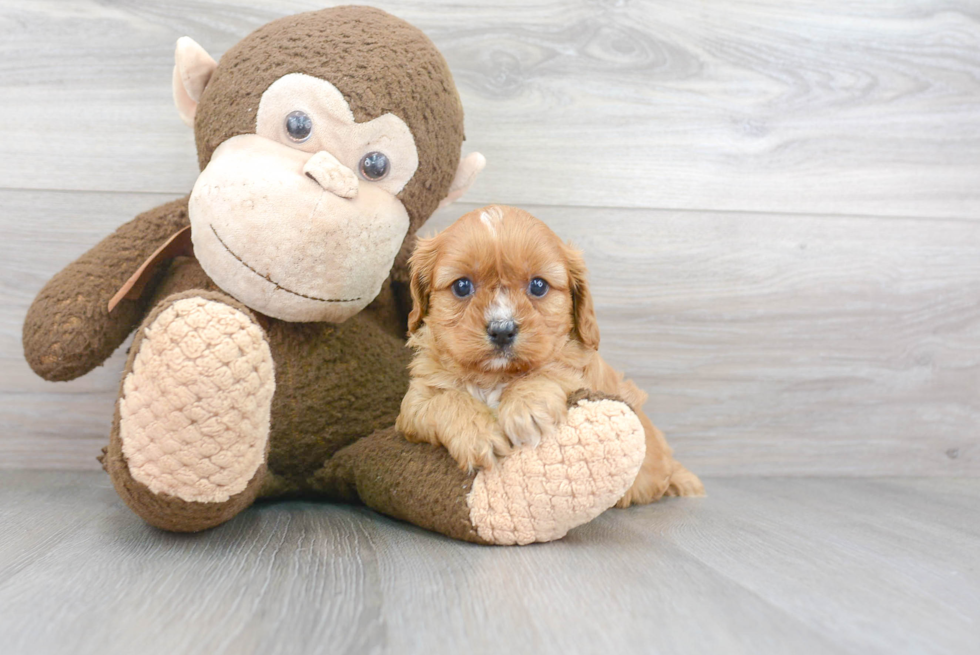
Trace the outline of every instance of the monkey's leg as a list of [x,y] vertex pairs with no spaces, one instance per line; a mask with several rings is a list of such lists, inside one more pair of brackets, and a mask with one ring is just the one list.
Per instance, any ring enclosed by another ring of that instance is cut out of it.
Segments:
[[137,332],[125,370],[110,440],[102,462],[124,502],[148,523],[165,530],[188,532],[203,530],[225,522],[254,501],[265,475],[272,399],[275,388],[273,361],[264,333],[247,309],[223,294],[196,290],[168,297],[151,312]]
[[427,444],[408,443],[394,428],[379,431],[337,452],[311,480],[310,487],[329,495],[362,502],[373,509],[454,538],[485,544],[509,545],[558,540],[572,528],[588,522],[613,505],[631,485],[645,456],[643,425],[624,402],[580,391],[570,399],[567,423],[541,441],[537,449],[523,448],[502,459],[494,468],[465,474],[443,448]]

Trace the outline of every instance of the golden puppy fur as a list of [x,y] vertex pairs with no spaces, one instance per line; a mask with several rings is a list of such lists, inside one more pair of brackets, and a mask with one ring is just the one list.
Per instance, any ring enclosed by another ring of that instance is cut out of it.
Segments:
[[636,481],[617,506],[651,502],[665,495],[702,495],[704,490],[698,478],[674,459],[664,437],[641,410],[647,395],[604,362],[598,353],[599,332],[581,253],[563,242],[545,224],[520,209],[493,205],[470,213],[433,238],[421,240],[410,261],[413,308],[409,318],[410,345],[417,353],[410,367],[412,378],[396,426],[412,441],[443,445],[463,468],[490,467],[517,446],[534,446],[566,418],[566,398],[574,391],[586,388],[622,398],[636,411],[646,432],[647,454]]

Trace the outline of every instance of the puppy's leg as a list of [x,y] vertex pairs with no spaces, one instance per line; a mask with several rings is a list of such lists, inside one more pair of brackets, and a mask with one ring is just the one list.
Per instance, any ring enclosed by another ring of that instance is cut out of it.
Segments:
[[667,444],[662,432],[652,424],[642,411],[636,410],[644,429],[646,445],[646,452],[644,460],[636,479],[626,494],[615,505],[620,508],[625,508],[635,504],[645,504],[658,500],[667,492],[674,467],[671,449]]
[[503,393],[498,411],[498,418],[502,431],[514,446],[528,445],[533,448],[539,444],[542,437],[549,435],[566,420],[568,392],[562,384],[552,378],[540,375],[534,375],[511,382]]
[[638,475],[632,486],[616,506],[620,508],[625,508],[635,504],[646,504],[658,500],[665,495],[672,496],[704,496],[704,488],[699,479],[673,458],[672,451],[663,434],[642,411],[636,410],[646,435],[646,455]]
[[670,484],[665,495],[669,496],[692,497],[700,497],[705,496],[704,486],[698,477],[675,460],[676,467],[674,471],[671,475]]
[[488,407],[467,393],[454,389],[441,389],[428,386],[418,379],[413,379],[408,392],[403,400],[396,426],[411,442],[425,442],[444,446],[463,470],[471,471],[477,468],[489,468],[494,465],[496,457],[502,457],[510,452],[510,445]]

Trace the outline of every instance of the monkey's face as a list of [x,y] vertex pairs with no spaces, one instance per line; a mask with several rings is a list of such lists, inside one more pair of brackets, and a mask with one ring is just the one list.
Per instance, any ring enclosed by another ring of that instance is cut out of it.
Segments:
[[256,115],[256,133],[234,136],[218,146],[193,188],[189,208],[195,254],[207,274],[222,289],[249,307],[270,316],[289,321],[343,321],[360,311],[377,296],[409,229],[409,215],[397,195],[414,175],[420,161],[410,127],[391,113],[357,124],[345,97],[328,81],[295,72],[279,78],[262,95]]
[[258,312],[287,321],[343,321],[363,309],[378,295],[385,281],[408,283],[407,261],[416,231],[435,210],[459,198],[473,182],[486,161],[478,152],[459,157],[464,136],[462,107],[446,61],[427,37],[406,22],[371,7],[341,6],[284,17],[263,26],[229,49],[218,62],[188,36],[178,39],[172,80],[175,105],[182,119],[194,129],[202,172],[188,203],[195,253],[206,273],[223,290]]

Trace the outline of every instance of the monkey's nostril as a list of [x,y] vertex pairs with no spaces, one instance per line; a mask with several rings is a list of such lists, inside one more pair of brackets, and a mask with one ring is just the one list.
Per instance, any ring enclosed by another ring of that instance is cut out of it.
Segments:
[[512,344],[519,330],[517,323],[513,321],[491,321],[487,327],[487,333],[490,341],[498,347],[504,347]]

